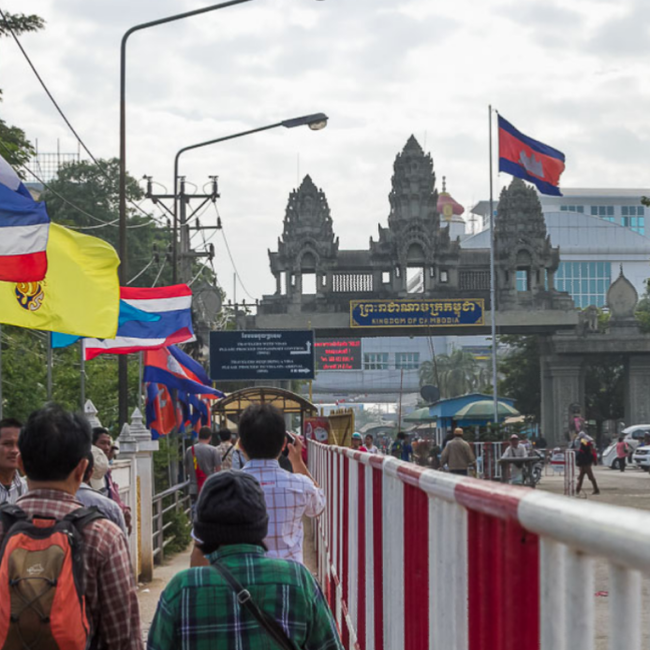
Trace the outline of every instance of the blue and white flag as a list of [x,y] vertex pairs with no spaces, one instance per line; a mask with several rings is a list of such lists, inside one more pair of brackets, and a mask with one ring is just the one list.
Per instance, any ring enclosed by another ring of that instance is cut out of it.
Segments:
[[0,281],[18,283],[41,282],[47,273],[47,248],[50,221],[44,202],[36,202],[11,166],[0,155]]

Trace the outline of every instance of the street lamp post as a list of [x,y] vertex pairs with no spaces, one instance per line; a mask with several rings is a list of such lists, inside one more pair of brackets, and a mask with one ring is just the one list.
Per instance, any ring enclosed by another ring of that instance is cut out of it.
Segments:
[[[307,126],[312,130],[322,130],[327,124],[328,118],[323,112],[286,120],[269,125],[187,146],[180,149],[176,154],[174,161],[174,196],[172,252],[173,281],[175,284],[178,280],[178,200],[179,160],[181,155],[187,151],[211,145],[280,127],[293,128],[300,126]],[[185,224],[181,217],[181,229]]]
[[[119,183],[119,255],[120,259],[119,274],[120,285],[125,286],[127,279],[126,207],[126,114],[125,105],[126,83],[126,47],[128,39],[134,32],[217,10],[249,2],[253,0],[229,0],[226,2],[136,25],[127,30],[122,38],[120,57],[120,160]],[[118,395],[119,405],[118,410],[120,427],[128,420],[128,355],[118,355]]]
[[[127,253],[126,230],[126,114],[125,105],[126,83],[126,47],[128,39],[135,32],[168,23],[253,1],[254,0],[228,0],[228,1],[136,25],[125,32],[122,38],[120,56],[120,161],[119,184],[119,238],[118,251],[121,262],[118,273],[121,286],[125,285],[127,281]],[[128,420],[128,355],[119,355],[118,366],[118,393],[119,405],[118,410],[120,427]]]

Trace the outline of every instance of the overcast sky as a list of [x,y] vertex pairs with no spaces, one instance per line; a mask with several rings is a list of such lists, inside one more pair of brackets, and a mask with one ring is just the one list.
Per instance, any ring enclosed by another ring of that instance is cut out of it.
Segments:
[[[643,0],[575,0],[571,3],[538,0],[409,0],[254,0],[250,3],[135,34],[129,43],[127,70],[127,165],[134,177],[149,175],[171,189],[174,154],[180,147],[320,110],[330,116],[330,125],[322,132],[278,129],[185,155],[181,171],[201,188],[211,173],[221,177],[219,209],[241,279],[253,298],[275,290],[268,266],[267,248],[275,250],[289,193],[306,172],[326,191],[341,248],[366,248],[388,216],[388,195],[394,159],[412,132],[433,158],[439,189],[443,174],[454,197],[467,208],[488,194],[488,104],[492,104],[521,131],[565,152],[568,163],[561,183],[567,187],[648,187],[650,88],[648,83],[650,4]],[[45,31],[21,37],[23,44],[73,124],[97,157],[118,156],[118,101],[119,45],[122,34],[132,25],[207,5],[203,0],[0,0],[3,10],[39,14],[48,22]],[[7,122],[22,127],[42,151],[54,151],[59,138],[62,151],[76,151],[76,143],[10,39],[0,40],[0,86],[5,94],[0,113]],[[220,234],[214,238],[220,284],[232,295],[232,269]],[[215,211],[208,211],[201,222],[214,222]],[[496,189],[509,180],[501,176]]]

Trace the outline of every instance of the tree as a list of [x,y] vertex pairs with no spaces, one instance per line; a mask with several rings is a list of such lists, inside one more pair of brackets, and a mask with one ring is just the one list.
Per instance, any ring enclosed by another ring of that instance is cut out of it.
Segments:
[[444,354],[436,355],[435,361],[426,361],[421,364],[419,372],[421,386],[428,384],[437,385],[440,390],[441,397],[446,398],[454,397],[476,391],[483,390],[489,382],[487,369],[477,362],[472,352],[460,349],[454,349],[451,355]]
[[[118,223],[119,215],[119,158],[99,160],[97,164],[85,161],[67,163],[61,167],[56,178],[50,182],[42,197],[47,203],[48,213],[53,221],[69,227],[94,228],[85,232],[101,238],[118,249],[119,235]],[[165,229],[157,227],[149,217],[143,215],[131,206],[127,206],[127,260],[128,274],[132,278],[150,262],[154,253],[154,246],[161,252],[159,265],[153,264],[137,279],[136,286],[151,286],[158,276],[158,285],[171,284],[172,272],[171,265],[166,264],[165,254],[171,241],[170,233]],[[144,199],[144,194],[135,178],[127,174],[126,192],[127,200],[136,202]],[[166,266],[159,275],[161,263]]]
[[[17,172],[20,176],[24,177],[24,172],[19,166],[26,164],[34,155],[35,151],[31,143],[27,138],[25,132],[18,127],[7,125],[5,121],[0,118],[0,154],[12,166],[18,167]],[[0,37],[11,36],[12,31],[16,36],[28,32],[34,32],[44,28],[45,21],[37,15],[13,14],[4,11],[4,20],[0,19]],[[0,89],[0,101],[2,101],[2,93]]]
[[499,338],[499,343],[507,346],[510,351],[501,361],[499,368],[502,378],[498,383],[498,392],[515,400],[515,404],[520,413],[539,422],[541,415],[541,389],[539,340],[537,336],[526,336],[504,335]]

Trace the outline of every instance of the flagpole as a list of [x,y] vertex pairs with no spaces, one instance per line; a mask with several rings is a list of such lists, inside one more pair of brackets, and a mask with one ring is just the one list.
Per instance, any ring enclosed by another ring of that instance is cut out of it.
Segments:
[[495,223],[493,201],[493,157],[492,134],[492,108],[489,104],[489,188],[490,230],[490,301],[491,323],[492,349],[492,373],[493,395],[493,415],[494,423],[498,425],[498,400],[497,377],[497,351],[496,328],[496,297],[495,256]]
[[85,394],[86,390],[85,381],[85,370],[84,347],[84,340],[82,337],[79,341],[80,353],[80,398],[81,412],[84,413],[85,405]]
[[53,361],[52,338],[52,333],[48,331],[47,338],[47,400],[49,403],[52,399],[52,371]]
[[142,396],[143,374],[143,353],[141,350],[138,354],[139,367],[138,368],[138,393],[137,398],[138,396],[137,405],[138,403],[138,408],[142,413]]
[[0,323],[0,419],[4,418],[3,417],[3,403],[2,382],[2,326]]

